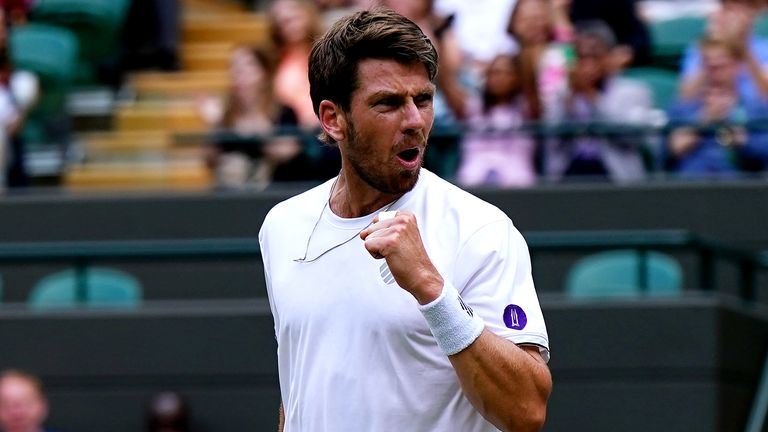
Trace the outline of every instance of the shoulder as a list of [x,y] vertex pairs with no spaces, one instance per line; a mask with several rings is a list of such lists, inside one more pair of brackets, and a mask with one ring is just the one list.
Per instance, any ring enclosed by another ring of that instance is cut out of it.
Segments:
[[[494,205],[443,179],[431,172],[424,170],[424,207],[429,210],[429,214],[442,220],[441,224],[451,224],[459,228],[464,234],[468,234],[488,224],[495,222],[512,222],[504,212]],[[443,209],[439,212],[435,212],[434,209]]]
[[39,93],[39,81],[37,77],[34,73],[24,70],[14,71],[10,79],[10,88],[17,103],[24,108],[31,107],[34,103]]
[[262,238],[266,236],[268,232],[280,231],[286,227],[295,227],[302,224],[311,223],[316,220],[328,196],[332,179],[327,182],[280,202],[270,209],[265,217],[261,227],[259,236]]
[[761,59],[768,55],[768,38],[762,36],[754,35],[750,39],[750,48],[761,57]]
[[634,78],[618,76],[611,79],[609,87],[614,92],[626,94],[630,93],[633,94],[650,94],[650,87],[644,82]]
[[642,110],[651,109],[653,102],[652,93],[648,85],[641,81],[631,78],[618,76],[611,79],[608,83],[602,98],[604,109],[608,111],[604,113],[615,120],[624,119],[628,120],[632,118],[638,117],[637,110]]

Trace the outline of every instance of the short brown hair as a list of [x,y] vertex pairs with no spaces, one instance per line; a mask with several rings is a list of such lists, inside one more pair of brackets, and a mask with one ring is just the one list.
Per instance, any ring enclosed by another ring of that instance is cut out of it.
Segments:
[[[359,62],[366,59],[389,59],[405,64],[421,63],[425,66],[429,80],[433,81],[437,73],[437,52],[430,40],[415,23],[391,10],[382,8],[360,11],[339,20],[314,44],[309,57],[309,71],[310,93],[315,113],[319,115],[319,106],[322,100],[330,100],[346,111],[350,109],[351,95],[359,86],[357,73]],[[325,141],[332,141],[330,137],[322,136]]]
[[709,49],[717,49],[719,48],[724,50],[733,58],[737,60],[743,60],[745,54],[742,48],[734,43],[726,39],[709,36],[704,36],[698,41],[699,49],[702,52]]

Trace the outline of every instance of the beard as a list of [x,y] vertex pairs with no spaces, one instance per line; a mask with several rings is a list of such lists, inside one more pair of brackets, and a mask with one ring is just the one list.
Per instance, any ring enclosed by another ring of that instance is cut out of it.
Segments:
[[[348,150],[347,159],[356,175],[371,187],[385,194],[401,195],[413,189],[417,183],[423,159],[416,169],[410,170],[393,168],[387,163],[380,163],[369,156],[374,153],[370,145],[357,131],[353,123],[349,123],[348,130]],[[424,141],[426,137],[420,136],[415,138]]]

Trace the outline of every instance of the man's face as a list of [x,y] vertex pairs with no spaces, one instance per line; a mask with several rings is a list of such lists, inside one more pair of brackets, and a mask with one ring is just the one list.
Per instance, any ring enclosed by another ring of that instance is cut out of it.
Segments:
[[580,36],[576,38],[574,45],[577,57],[577,61],[574,68],[574,72],[584,85],[594,85],[607,76],[609,70],[610,48],[598,38],[590,36]]
[[530,44],[532,45],[544,43],[548,41],[549,37],[551,21],[549,8],[547,3],[542,1],[527,1],[519,0],[512,18],[511,27],[522,45]]
[[47,406],[42,396],[32,384],[21,378],[15,377],[8,377],[0,381],[0,428],[5,432],[25,432],[39,429],[47,414]]
[[720,86],[733,86],[736,81],[738,73],[738,62],[728,50],[724,47],[713,46],[707,48],[702,51],[702,57],[705,73],[709,81]]
[[399,194],[409,191],[416,183],[427,145],[427,139],[433,123],[433,99],[435,88],[428,78],[426,68],[421,64],[402,64],[392,60],[366,59],[358,64],[358,87],[352,94],[349,112],[344,113],[346,124],[346,138],[339,143],[344,164],[350,167],[355,175],[377,191],[390,194]]

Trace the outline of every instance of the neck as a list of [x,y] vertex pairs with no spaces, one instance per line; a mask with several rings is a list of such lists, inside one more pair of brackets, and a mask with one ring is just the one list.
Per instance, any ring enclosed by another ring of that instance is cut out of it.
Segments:
[[332,188],[329,199],[329,206],[333,213],[344,218],[352,218],[368,215],[400,198],[404,194],[393,194],[385,193],[375,189],[353,174],[346,173],[343,168]]

